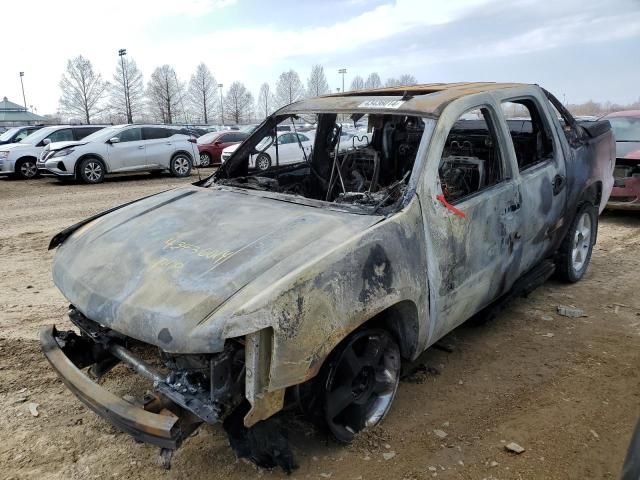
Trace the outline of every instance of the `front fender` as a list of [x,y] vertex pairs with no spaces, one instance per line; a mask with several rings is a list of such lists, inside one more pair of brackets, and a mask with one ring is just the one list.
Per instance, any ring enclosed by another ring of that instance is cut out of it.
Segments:
[[[328,252],[320,258],[307,263],[300,262],[301,267],[269,285],[266,278],[256,279],[249,288],[215,314],[220,317],[227,317],[222,328],[224,338],[244,336],[268,328],[272,333],[270,363],[266,390],[273,391],[304,382],[317,374],[325,359],[340,341],[364,323],[390,307],[404,301],[414,302],[418,309],[417,346],[424,348],[427,339],[428,295],[426,268],[426,251],[419,203],[417,195],[405,209],[369,228]],[[280,278],[272,270],[267,278]],[[309,255],[302,249],[296,256]],[[241,298],[251,298],[245,304]]]

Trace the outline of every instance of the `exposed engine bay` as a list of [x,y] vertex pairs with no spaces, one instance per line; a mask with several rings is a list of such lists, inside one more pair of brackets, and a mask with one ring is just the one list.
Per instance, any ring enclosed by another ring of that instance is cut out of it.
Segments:
[[[258,147],[238,148],[233,160],[239,155],[244,160],[242,169],[237,167],[237,161],[229,162],[232,167],[223,166],[217,176],[216,184],[267,191],[300,196],[310,199],[336,203],[371,207],[375,210],[396,204],[404,195],[424,130],[424,121],[419,117],[388,114],[370,114],[365,117],[366,123],[355,129],[356,123],[363,120],[363,114],[354,114],[349,117],[332,113],[317,114],[316,130],[305,132],[300,138],[310,140],[304,143],[300,140],[292,146],[284,144],[274,128],[267,128],[264,135],[248,139],[243,145],[250,143]],[[249,168],[259,156],[268,156],[271,166],[264,170]],[[295,115],[277,119],[279,125],[292,125],[293,136],[297,134],[294,121]]]

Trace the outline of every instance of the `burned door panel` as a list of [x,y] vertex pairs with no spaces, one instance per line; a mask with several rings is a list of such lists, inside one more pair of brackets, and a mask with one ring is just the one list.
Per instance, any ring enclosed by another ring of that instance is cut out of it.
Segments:
[[504,153],[505,138],[496,121],[495,106],[489,96],[475,96],[464,102],[457,102],[446,109],[439,123],[429,150],[429,171],[426,178],[423,205],[424,222],[428,229],[429,242],[434,251],[433,260],[436,277],[437,305],[432,314],[438,318],[431,335],[428,343],[432,343],[506,291],[520,275],[523,247],[520,237],[521,221],[521,198],[511,175],[512,165]]
[[[563,235],[564,215],[566,206],[567,184],[564,154],[546,111],[539,100],[533,96],[500,98],[503,116],[501,123],[508,133],[507,138],[509,155],[516,160],[515,176],[522,201],[521,207],[524,220],[520,234],[527,248],[521,260],[521,267],[524,272],[530,270],[556,246]],[[525,120],[515,121],[503,117],[515,113]]]

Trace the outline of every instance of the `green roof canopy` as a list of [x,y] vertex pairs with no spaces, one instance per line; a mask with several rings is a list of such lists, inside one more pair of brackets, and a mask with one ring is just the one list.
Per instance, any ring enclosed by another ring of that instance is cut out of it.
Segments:
[[44,117],[35,114],[26,110],[24,106],[15,103],[8,100],[7,97],[3,97],[2,101],[0,101],[0,123],[30,123],[47,121]]

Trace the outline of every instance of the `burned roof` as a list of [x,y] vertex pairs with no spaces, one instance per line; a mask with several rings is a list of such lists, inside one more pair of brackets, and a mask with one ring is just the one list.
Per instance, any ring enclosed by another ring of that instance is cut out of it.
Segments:
[[444,107],[452,101],[468,95],[505,89],[527,87],[531,85],[516,83],[475,82],[477,83],[439,83],[357,90],[305,99],[294,103],[282,108],[277,114],[316,112],[360,112],[364,113],[374,110],[380,110],[401,113],[410,113],[434,117],[439,116]]

